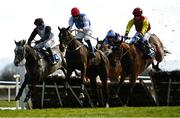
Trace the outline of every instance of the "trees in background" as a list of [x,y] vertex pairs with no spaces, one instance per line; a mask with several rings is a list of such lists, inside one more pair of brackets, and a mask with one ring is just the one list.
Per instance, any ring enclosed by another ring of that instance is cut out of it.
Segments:
[[2,69],[0,77],[1,82],[2,81],[15,81],[15,79],[13,77],[14,74],[20,74],[21,77],[24,76],[25,72],[25,70],[24,66],[17,67],[13,65],[15,64],[13,64],[12,63],[7,65]]

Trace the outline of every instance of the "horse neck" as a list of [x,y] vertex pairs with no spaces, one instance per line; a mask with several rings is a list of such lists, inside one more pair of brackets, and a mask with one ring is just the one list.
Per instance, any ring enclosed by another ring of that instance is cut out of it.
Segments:
[[130,47],[129,45],[125,43],[121,43],[120,46],[120,54],[121,58],[125,56],[129,55],[130,51],[129,53]]
[[68,45],[67,49],[70,51],[74,50],[80,46],[81,45],[82,45],[78,40],[73,37],[71,37],[71,41]]
[[34,64],[32,63],[37,64],[38,62],[38,56],[36,50],[32,48],[28,45],[25,45],[25,58],[27,63]]

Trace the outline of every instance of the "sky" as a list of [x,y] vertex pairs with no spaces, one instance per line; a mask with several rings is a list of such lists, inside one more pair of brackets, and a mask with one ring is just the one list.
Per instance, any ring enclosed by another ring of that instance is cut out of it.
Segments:
[[[43,18],[46,24],[51,26],[52,30],[55,35],[55,39],[58,43],[58,26],[63,27],[67,27],[69,18],[71,15],[70,11],[74,7],[78,7],[82,13],[88,14],[87,15],[91,21],[93,33],[93,37],[97,37],[100,39],[104,38],[108,30],[112,29],[119,33],[123,35],[125,31],[126,26],[129,20],[133,17],[132,12],[135,7],[139,7],[143,9],[143,15],[147,17],[151,24],[151,29],[150,33],[154,33],[160,38],[167,50],[169,50],[172,54],[166,56],[165,59],[166,61],[173,60],[180,60],[180,53],[179,55],[180,45],[179,47],[180,41],[179,37],[180,29],[180,0],[0,0],[0,30],[1,34],[0,53],[0,67],[2,67],[7,63],[12,63],[14,58],[14,51],[15,45],[14,40],[28,39],[32,31],[35,27],[33,23],[35,18]],[[134,28],[132,28],[129,36],[133,36],[135,32]]]

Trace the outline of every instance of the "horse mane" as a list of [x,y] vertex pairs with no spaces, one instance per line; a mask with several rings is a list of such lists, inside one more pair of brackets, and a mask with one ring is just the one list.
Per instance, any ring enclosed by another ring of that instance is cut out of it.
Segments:
[[120,44],[121,47],[127,49],[127,51],[130,47],[131,46],[127,43],[123,42]]
[[34,58],[34,60],[38,62],[40,58],[38,53],[36,49],[32,47],[27,44],[25,44],[24,47],[26,51],[27,54],[31,54]]

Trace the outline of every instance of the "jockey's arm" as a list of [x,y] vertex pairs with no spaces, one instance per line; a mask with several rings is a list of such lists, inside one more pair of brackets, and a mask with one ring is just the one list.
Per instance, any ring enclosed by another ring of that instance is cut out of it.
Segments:
[[149,26],[149,22],[147,18],[145,18],[143,22],[143,26],[141,32],[140,32],[143,37],[144,35],[147,31]]
[[40,40],[42,41],[46,41],[45,40],[49,39],[51,32],[51,27],[50,26],[46,26],[45,31],[44,37]]
[[83,30],[89,30],[90,28],[90,22],[87,16],[86,15],[83,17],[83,21],[84,25]]
[[69,30],[71,30],[74,24],[73,17],[70,17],[69,22],[69,28],[70,26]]
[[128,23],[126,27],[125,35],[126,33],[127,35],[130,31],[134,23],[134,19],[131,19]]
[[35,37],[38,33],[38,31],[36,27],[31,34],[28,40],[27,44],[30,46],[31,46],[31,41],[34,40]]

